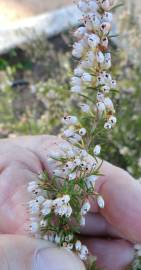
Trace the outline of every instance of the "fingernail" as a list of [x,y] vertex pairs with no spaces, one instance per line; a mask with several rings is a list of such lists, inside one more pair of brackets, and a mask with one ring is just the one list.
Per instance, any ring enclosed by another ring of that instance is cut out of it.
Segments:
[[58,254],[58,249],[54,248],[44,248],[42,249],[37,251],[35,255],[34,262],[33,270],[66,270],[68,269],[63,267],[62,257]]
[[34,258],[33,266],[32,270],[71,270],[75,269],[80,270],[84,270],[84,267],[82,263],[70,252],[64,251],[63,249],[48,247],[50,248],[44,248],[36,252]]

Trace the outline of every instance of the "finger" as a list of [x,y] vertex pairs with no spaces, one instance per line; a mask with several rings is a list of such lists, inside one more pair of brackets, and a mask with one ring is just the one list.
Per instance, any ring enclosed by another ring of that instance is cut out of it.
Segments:
[[0,199],[0,232],[3,233],[25,233],[25,224],[28,217],[28,214],[26,208],[26,204],[30,199],[29,193],[27,191],[27,185],[28,181],[31,181],[36,179],[37,175],[33,173],[27,169],[22,165],[18,163],[16,163],[11,166],[8,167],[1,173],[0,178],[0,190],[1,194]]
[[55,247],[54,245],[46,241],[40,240],[31,239],[23,236],[1,235],[0,238],[0,269],[3,270],[11,269],[18,270],[67,270],[75,270],[73,269],[81,270],[85,269],[83,264],[73,253],[63,249]]
[[84,242],[88,247],[92,254],[96,256],[97,258],[97,266],[105,270],[123,270],[127,269],[132,262],[134,257],[134,252],[133,247],[129,242],[122,240],[108,240],[89,238],[91,239],[87,239],[83,240]]
[[12,141],[8,140],[1,140],[0,143],[0,173],[7,167],[13,163],[15,162],[19,162],[31,171],[38,174],[39,173],[41,172],[42,168],[40,160],[37,157],[32,151],[28,151],[27,149],[23,147],[23,143],[21,141],[21,145],[17,145],[15,144],[15,140]]
[[[27,136],[19,137],[11,139],[10,140],[11,145],[15,146],[16,145],[21,146],[19,147],[25,148],[29,150],[37,156],[41,162],[42,165],[44,169],[45,169],[49,172],[52,172],[56,165],[56,162],[54,162],[50,164],[49,161],[50,155],[52,155],[52,153],[56,153],[56,152],[60,151],[59,146],[60,142],[61,143],[65,141],[60,138],[56,137],[56,136],[43,135],[41,136]],[[5,145],[8,140],[3,140],[4,143],[5,141]]]
[[100,177],[96,185],[97,190],[101,193],[105,201],[105,205],[104,209],[101,209],[101,213],[111,225],[117,229],[126,238],[131,241],[136,242],[141,242],[141,195],[140,197],[141,191],[141,185],[131,177],[128,173],[121,169],[112,165],[105,161],[102,166],[101,171],[104,176]]

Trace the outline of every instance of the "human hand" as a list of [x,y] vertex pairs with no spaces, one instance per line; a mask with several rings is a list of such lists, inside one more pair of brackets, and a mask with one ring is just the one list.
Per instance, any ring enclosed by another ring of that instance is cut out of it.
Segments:
[[[32,138],[29,140],[26,138],[20,142],[15,140],[0,140],[0,270],[8,270],[48,270],[84,270],[84,266],[78,257],[64,249],[58,248],[50,242],[30,238],[22,235],[26,234],[25,227],[28,221],[28,214],[26,210],[26,204],[30,199],[27,190],[27,183],[32,180],[36,180],[38,174],[42,171],[45,165],[37,150],[45,146],[44,141],[48,142],[47,149],[53,140],[51,137],[46,136],[41,138]],[[29,145],[25,146],[28,141],[30,141]]]
[[[98,265],[108,270],[116,270],[125,269],[128,264],[132,261],[134,253],[132,244],[127,241],[136,242],[141,242],[140,224],[141,202],[140,194],[141,190],[140,184],[134,181],[134,179],[122,170],[105,162],[104,162],[101,170],[104,175],[97,182],[96,189],[101,193],[105,200],[105,208],[99,211],[96,204],[92,204],[92,211],[87,215],[86,227],[81,230],[83,235],[83,240],[86,241],[90,249],[98,258]],[[50,171],[53,169],[49,167],[47,156],[50,150],[58,151],[58,138],[47,136],[32,137],[20,138],[10,141],[6,140],[1,144],[2,153],[9,149],[8,143],[13,148],[13,152],[9,158],[5,158],[5,164],[1,161],[1,168],[4,168],[8,160],[13,164],[11,169],[15,171],[16,174],[14,178],[9,172],[10,178],[9,183],[16,183],[16,185],[18,200],[18,210],[16,204],[11,210],[11,206],[9,203],[11,213],[15,214],[19,218],[15,221],[14,217],[9,220],[9,214],[3,210],[3,228],[0,223],[0,228],[6,229],[4,222],[9,221],[10,226],[10,232],[8,231],[5,233],[23,233],[24,231],[23,225],[17,227],[17,221],[21,218],[21,224],[26,221],[26,213],[24,207],[20,204],[28,200],[25,187],[27,182],[35,178],[36,174],[40,172],[44,168]],[[23,167],[26,163],[30,169],[30,178],[29,175]],[[14,163],[20,160],[20,167],[17,171],[17,164],[15,170]],[[3,194],[5,195],[10,185],[8,182]],[[89,239],[87,236],[88,234],[92,236]],[[30,157],[34,154],[34,160]],[[110,241],[109,237],[114,237]],[[4,160],[3,154],[1,160]],[[13,187],[13,191],[15,192],[15,187]],[[13,179],[20,179],[20,181],[16,180]],[[2,180],[6,183],[7,181]],[[16,150],[18,154],[16,155]],[[23,175],[25,176],[23,180]],[[106,239],[101,239],[103,237]]]

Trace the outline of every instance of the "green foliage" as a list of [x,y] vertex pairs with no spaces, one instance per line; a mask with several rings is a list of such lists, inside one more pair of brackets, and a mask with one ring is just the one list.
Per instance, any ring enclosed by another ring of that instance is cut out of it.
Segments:
[[[26,134],[45,134],[43,133],[57,134],[61,129],[60,119],[64,114],[65,110],[73,114],[78,112],[77,99],[77,95],[70,99],[68,77],[71,76],[71,69],[72,63],[69,61],[70,57],[67,51],[64,58],[66,62],[64,65],[67,66],[66,71],[60,79],[60,85],[57,78],[45,80],[41,76],[41,81],[32,80],[29,86],[13,88],[9,85],[19,76],[19,71],[17,68],[17,62],[14,66],[2,59],[0,62],[5,65],[0,77],[1,81],[0,100],[0,137],[12,136]],[[118,87],[121,91],[114,94],[116,107],[118,118],[118,126],[113,130],[112,135],[107,130],[101,134],[101,138],[99,138],[98,129],[95,135],[95,141],[92,142],[92,146],[96,143],[101,143],[104,148],[102,155],[103,158],[112,162],[127,170],[137,178],[141,177],[141,156],[140,152],[141,146],[141,108],[140,104],[141,96],[141,71],[139,67],[134,65],[127,61],[125,53],[123,52],[119,54],[114,56],[114,75],[119,83]],[[82,96],[78,98],[82,101],[86,101],[95,100],[95,90],[89,89],[89,93],[88,97]],[[90,117],[81,118],[81,124],[87,127],[88,120],[91,121]],[[27,76],[27,72],[23,67],[22,72],[22,77]],[[34,72],[31,68],[29,83]],[[48,63],[46,63],[45,72],[49,68]]]

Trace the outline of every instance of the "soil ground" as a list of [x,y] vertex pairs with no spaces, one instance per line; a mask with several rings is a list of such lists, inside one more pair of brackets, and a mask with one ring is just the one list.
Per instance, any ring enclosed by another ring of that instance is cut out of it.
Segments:
[[59,8],[65,5],[68,5],[73,3],[73,0],[46,0],[42,1],[34,0],[0,0],[0,25],[4,24],[2,23],[6,24],[6,25],[20,20],[34,15],[43,13],[47,11]]

